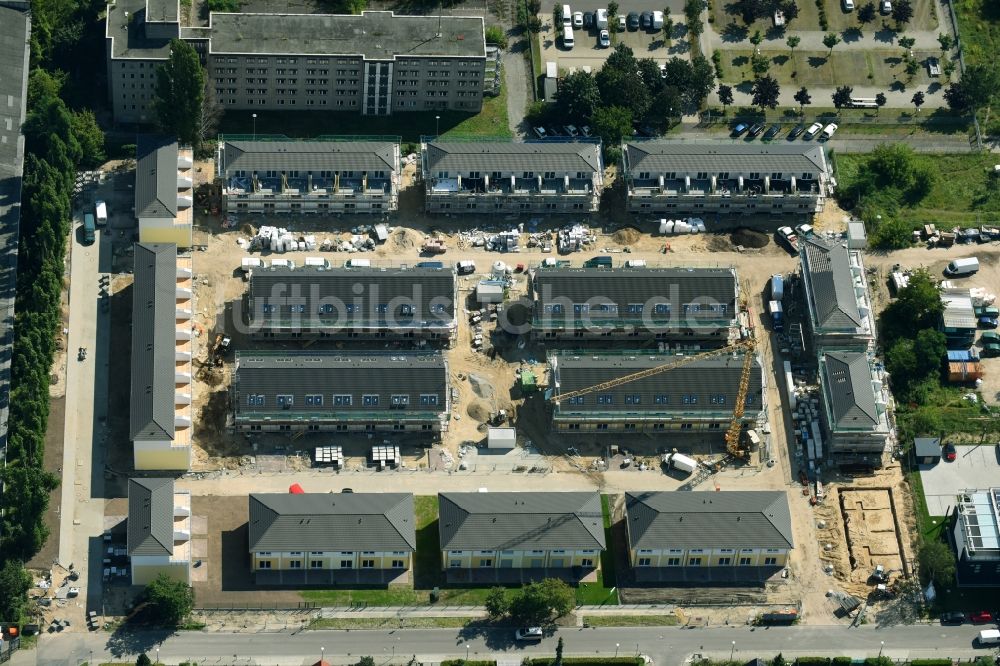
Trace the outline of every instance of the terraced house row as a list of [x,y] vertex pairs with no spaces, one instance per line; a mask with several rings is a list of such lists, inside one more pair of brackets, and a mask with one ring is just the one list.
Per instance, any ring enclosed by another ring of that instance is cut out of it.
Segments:
[[[246,561],[226,561],[223,566],[250,566],[256,585],[410,585],[417,542],[414,496],[407,493],[293,493],[285,494],[251,494],[248,499]],[[462,492],[438,494],[437,534],[440,566],[452,583],[513,583],[555,577],[572,582],[594,581],[609,543],[611,516],[617,511],[609,497],[606,508],[597,492]],[[626,529],[628,562],[619,564],[632,570],[637,580],[759,583],[783,569],[793,545],[787,496],[779,491],[742,491],[734,492],[627,492],[620,510]],[[135,585],[163,573],[186,582],[190,580],[190,496],[174,491],[171,479],[130,479],[129,488],[128,545]]]

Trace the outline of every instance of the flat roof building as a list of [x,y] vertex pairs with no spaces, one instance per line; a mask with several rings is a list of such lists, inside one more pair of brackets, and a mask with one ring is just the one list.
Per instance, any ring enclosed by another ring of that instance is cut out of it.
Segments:
[[193,324],[193,274],[191,257],[178,255],[175,244],[151,244],[139,243],[135,245],[132,324],[130,435],[134,448],[134,465],[136,470],[188,470],[191,464],[192,426],[192,373],[194,353]]
[[956,498],[956,518],[950,537],[957,554],[956,578],[959,587],[1000,587],[1000,487],[983,490],[966,490]]
[[421,144],[422,174],[425,187],[425,210],[430,213],[471,214],[477,215],[490,214],[585,213],[597,211],[603,186],[603,167],[600,141],[562,143],[540,142],[461,142],[432,140]]
[[830,187],[830,170],[823,145],[731,144],[664,141],[637,141],[624,144],[622,148],[627,210],[632,213],[701,217],[713,229],[749,226],[776,229],[780,226],[811,221],[813,215],[822,211]]
[[875,338],[875,324],[861,251],[847,249],[846,241],[833,241],[811,236],[799,240],[799,254],[813,344],[817,348],[825,346],[868,348]]
[[[587,388],[662,365],[684,356],[645,352],[592,353],[578,352],[556,352],[550,356],[550,385],[555,406],[553,414],[553,429],[571,434],[602,432],[666,434],[673,431],[717,430],[721,438],[732,418],[744,360],[743,354],[730,354],[696,361],[603,390],[561,400],[560,395]],[[764,409],[763,373],[757,358],[753,362],[743,421],[747,424],[756,422]]]
[[237,213],[303,213],[340,214],[363,213],[382,214],[397,210],[400,173],[399,138],[384,141],[328,140],[274,140],[262,141],[228,140],[219,143],[217,154],[217,174],[221,181],[225,210]]
[[172,243],[181,248],[190,248],[193,242],[193,151],[188,147],[179,147],[177,141],[169,137],[149,135],[139,135],[136,146],[136,167],[134,207],[139,229],[139,240],[143,243]]
[[939,328],[946,338],[947,348],[965,350],[972,346],[978,329],[978,324],[972,297],[971,289],[960,289],[950,288],[941,290],[941,300],[944,307]]
[[729,341],[737,322],[738,279],[734,268],[567,268],[542,266],[530,273],[530,284],[534,306],[532,318],[532,334],[539,340],[569,340],[623,338],[634,341],[678,341],[688,345],[693,341],[724,343]]
[[179,38],[190,43],[204,59],[210,90],[216,102],[226,111],[351,111],[367,115],[384,115],[412,111],[452,110],[473,113],[480,111],[484,93],[495,94],[499,51],[486,48],[484,20],[480,17],[395,16],[392,12],[366,11],[359,15],[210,12],[207,26],[183,25],[178,0],[117,0],[109,5],[106,27],[109,91],[116,122],[147,123],[156,121],[153,106],[156,66],[168,58],[170,39]]
[[455,302],[456,276],[452,268],[327,268],[307,266],[298,268],[273,267],[253,270],[246,297],[249,323],[254,334],[269,337],[315,337],[353,339],[399,339],[420,338],[450,342],[458,329]]
[[316,351],[289,352],[256,350],[237,352],[231,389],[235,428],[241,431],[354,431],[435,432],[446,430],[450,414],[450,395],[448,365],[441,352],[356,352]]

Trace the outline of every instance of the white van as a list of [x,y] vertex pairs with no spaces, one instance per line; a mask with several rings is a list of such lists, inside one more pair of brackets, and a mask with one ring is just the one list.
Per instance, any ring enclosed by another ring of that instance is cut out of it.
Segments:
[[293,260],[287,259],[278,258],[271,260],[271,268],[282,268],[293,269],[297,266]]
[[267,266],[266,262],[262,259],[255,257],[243,257],[241,264],[241,268],[244,273],[248,273],[255,269],[262,268],[266,268]]
[[325,269],[329,269],[331,266],[330,262],[326,259],[321,257],[306,257],[304,263],[305,266],[310,267],[316,267]]
[[606,8],[599,8],[596,12],[596,26],[599,30],[608,28],[608,13]]
[[567,26],[563,28],[563,45],[565,49],[569,50],[573,48],[575,44],[573,27]]
[[980,646],[992,645],[996,645],[1000,644],[1000,630],[994,629],[989,629],[985,630],[981,630],[977,638],[978,642]]
[[652,28],[655,30],[659,30],[663,28],[664,22],[664,13],[658,10],[654,10],[652,14]]
[[367,268],[371,266],[371,261],[368,259],[350,259],[345,262],[345,268]]
[[979,271],[979,263],[977,258],[972,257],[970,258],[961,258],[951,261],[945,269],[944,272],[947,276],[960,277],[972,275]]
[[104,226],[108,223],[108,216],[106,204],[103,200],[95,200],[96,225],[99,227]]
[[572,12],[571,8],[569,4],[562,4],[562,25],[565,27],[572,27]]
[[627,268],[644,268],[647,264],[646,260],[642,259],[631,259],[625,261],[624,266]]

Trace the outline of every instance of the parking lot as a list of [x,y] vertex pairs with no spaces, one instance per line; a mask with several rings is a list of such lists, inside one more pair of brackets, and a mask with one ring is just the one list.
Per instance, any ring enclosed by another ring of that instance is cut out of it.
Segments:
[[963,490],[995,487],[1000,476],[1000,447],[991,442],[981,446],[957,446],[957,459],[950,463],[942,460],[934,466],[927,465],[921,466],[920,472],[929,514],[933,516],[944,516],[954,504],[954,497]]

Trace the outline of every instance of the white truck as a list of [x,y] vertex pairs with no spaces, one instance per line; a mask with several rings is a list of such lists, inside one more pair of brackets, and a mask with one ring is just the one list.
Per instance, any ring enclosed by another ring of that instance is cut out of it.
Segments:
[[1000,645],[1000,630],[994,629],[980,630],[977,640],[980,646],[996,645]]
[[108,222],[108,215],[106,203],[102,200],[95,200],[96,226],[101,227],[106,226]]
[[253,270],[267,267],[267,263],[263,259],[256,257],[244,257],[241,262],[241,268],[244,273],[249,273]]
[[330,261],[322,257],[306,257],[304,261],[304,265],[308,267],[315,267],[325,269],[331,268]]
[[943,272],[950,277],[962,277],[972,275],[978,272],[979,268],[979,263],[978,258],[974,257],[956,259],[950,262]]
[[671,453],[662,455],[662,464],[669,469],[672,468],[691,474],[698,468],[698,464],[697,460],[679,453]]

